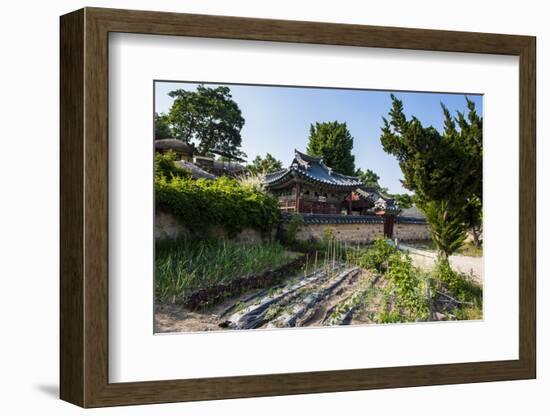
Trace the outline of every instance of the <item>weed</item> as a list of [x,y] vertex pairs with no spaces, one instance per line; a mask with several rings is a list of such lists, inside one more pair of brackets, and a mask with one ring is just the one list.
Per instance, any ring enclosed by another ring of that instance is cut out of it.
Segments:
[[274,243],[259,245],[234,244],[223,241],[199,241],[178,240],[174,241],[160,241],[156,242],[155,281],[156,298],[160,301],[172,301],[190,291],[208,288],[220,284],[227,283],[239,278],[263,272],[268,269],[278,267],[289,262],[293,258],[279,243]]

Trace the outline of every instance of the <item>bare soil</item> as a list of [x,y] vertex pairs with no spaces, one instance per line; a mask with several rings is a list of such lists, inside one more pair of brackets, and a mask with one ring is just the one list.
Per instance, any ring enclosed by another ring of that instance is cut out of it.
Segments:
[[[192,310],[179,304],[156,304],[154,322],[155,333],[192,332],[230,330],[231,326],[230,317],[244,313],[247,307],[254,306],[267,299],[300,282],[305,277],[293,275],[277,286],[269,289],[257,289],[248,291],[238,296],[228,298],[216,306],[197,310]],[[303,318],[296,320],[295,326],[305,327],[330,325],[328,318],[338,305],[349,300],[351,296],[366,287],[372,287],[377,293],[382,291],[384,283],[375,277],[370,271],[361,270],[357,273],[351,273],[339,282],[335,272],[310,284],[306,284],[270,306],[267,312],[265,321],[259,328],[271,327],[270,323],[275,321],[283,314],[289,314],[296,305],[302,307],[308,295],[327,292],[327,287],[335,286],[328,294],[319,300],[305,313]],[[377,300],[373,297],[373,305],[365,305],[353,312],[352,324],[370,323],[367,312],[362,311],[365,307],[373,311],[377,308],[374,304]],[[346,272],[346,268],[342,267],[341,271]]]

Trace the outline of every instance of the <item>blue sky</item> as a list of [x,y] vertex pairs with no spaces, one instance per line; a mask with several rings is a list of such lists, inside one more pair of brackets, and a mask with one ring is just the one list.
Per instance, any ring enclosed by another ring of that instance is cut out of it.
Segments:
[[[380,184],[393,193],[409,192],[401,186],[402,173],[394,157],[384,152],[379,139],[382,125],[382,117],[386,116],[391,106],[390,91],[264,86],[229,85],[234,100],[239,106],[245,119],[245,125],[242,130],[242,149],[248,156],[249,161],[259,154],[263,156],[268,152],[281,161],[285,167],[292,161],[294,148],[305,151],[307,145],[310,125],[316,122],[335,121],[346,122],[349,130],[354,139],[354,150],[356,167],[374,170],[380,177]],[[460,94],[404,92],[393,92],[403,101],[405,113],[409,117],[414,114],[425,126],[431,125],[441,131],[443,127],[443,118],[440,102],[444,103],[453,113],[466,110],[466,100],[464,95]],[[155,111],[159,113],[168,113],[173,100],[167,94],[174,89],[195,90],[198,84],[183,82],[157,82],[155,84]],[[478,113],[483,114],[482,95],[467,95],[475,102]],[[204,84],[214,87],[221,84]]]

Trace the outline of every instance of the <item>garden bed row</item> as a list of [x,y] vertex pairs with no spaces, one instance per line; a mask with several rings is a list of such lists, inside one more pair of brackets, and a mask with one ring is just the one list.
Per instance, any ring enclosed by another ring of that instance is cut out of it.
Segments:
[[249,290],[271,287],[280,284],[292,274],[297,272],[305,264],[305,255],[301,254],[293,260],[275,269],[269,269],[259,274],[249,276],[232,280],[231,282],[217,285],[195,291],[187,294],[179,300],[182,305],[192,310],[195,310],[220,303],[228,297],[237,295]]

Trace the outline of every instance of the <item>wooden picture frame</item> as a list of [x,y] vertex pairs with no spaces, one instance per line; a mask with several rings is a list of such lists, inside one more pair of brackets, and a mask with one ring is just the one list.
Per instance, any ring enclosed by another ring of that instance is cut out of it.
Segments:
[[[536,41],[534,37],[524,36],[306,22],[92,8],[86,8],[62,16],[60,21],[61,107],[61,162],[60,323],[60,395],[62,399],[83,407],[93,407],[328,392],[536,378],[536,274],[536,156],[535,143],[536,113]],[[110,32],[286,42],[508,55],[518,56],[520,69],[519,118],[520,195],[519,252],[519,360],[514,360],[297,373],[126,383],[109,383],[108,372],[108,36]]]

